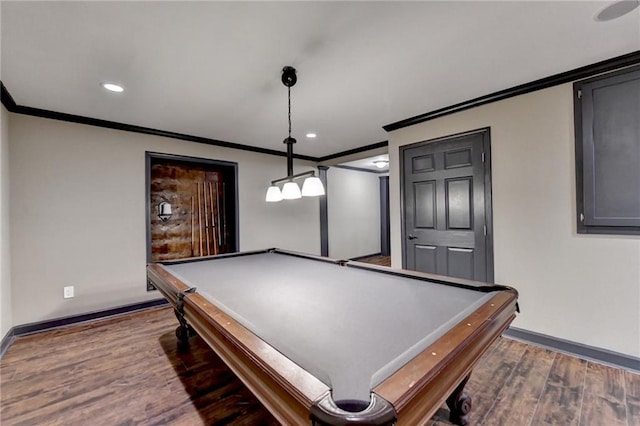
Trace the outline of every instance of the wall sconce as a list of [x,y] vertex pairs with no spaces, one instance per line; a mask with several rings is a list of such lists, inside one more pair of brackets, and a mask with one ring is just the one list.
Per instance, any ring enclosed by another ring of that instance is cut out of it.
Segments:
[[171,218],[172,214],[172,207],[170,203],[166,202],[161,202],[158,206],[158,216],[161,221],[164,222],[168,221]]

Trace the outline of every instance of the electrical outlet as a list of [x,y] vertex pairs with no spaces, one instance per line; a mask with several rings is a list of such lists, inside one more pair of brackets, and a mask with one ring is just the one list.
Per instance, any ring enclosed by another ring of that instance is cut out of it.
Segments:
[[64,298],[73,298],[74,296],[74,287],[72,286],[67,286],[65,287],[64,288]]

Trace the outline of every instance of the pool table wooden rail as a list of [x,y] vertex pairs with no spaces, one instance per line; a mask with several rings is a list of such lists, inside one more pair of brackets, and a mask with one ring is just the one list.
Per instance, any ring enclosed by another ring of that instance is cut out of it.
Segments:
[[[160,264],[150,264],[147,268],[148,278],[173,306],[177,307],[182,297],[184,316],[188,322],[273,415],[284,425],[311,424],[309,414],[312,406],[330,393],[330,388],[197,293],[185,294],[189,286],[175,277]],[[418,355],[374,388],[372,392],[392,404],[397,412],[397,425],[416,425],[425,424],[445,401],[468,376],[482,355],[509,325],[515,316],[517,297],[517,291],[508,289],[496,293],[491,299]],[[426,276],[409,272],[410,276]],[[481,283],[465,282],[477,285]]]
[[426,424],[444,402],[454,391],[462,381],[469,377],[472,370],[484,353],[509,325],[515,317],[517,293],[508,291],[498,293],[479,309],[470,315],[447,333],[373,389],[374,392],[394,405],[398,416],[397,425],[417,425]]
[[[287,425],[301,425],[310,423],[309,415],[310,407],[330,391],[329,387],[293,362],[232,318],[210,303],[200,295],[196,293],[188,295],[184,298],[184,315],[200,337],[204,340],[274,416],[281,423]],[[149,279],[175,308],[179,294],[189,289],[189,286],[174,277],[160,265],[152,264],[147,267]]]

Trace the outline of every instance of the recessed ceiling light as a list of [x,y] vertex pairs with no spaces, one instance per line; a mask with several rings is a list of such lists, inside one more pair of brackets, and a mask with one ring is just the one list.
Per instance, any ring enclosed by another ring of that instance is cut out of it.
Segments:
[[311,133],[307,133],[306,136],[308,138],[316,138],[317,136],[317,134],[315,133],[309,132]]
[[596,21],[608,21],[619,18],[629,13],[635,9],[640,5],[640,0],[622,0],[613,3],[609,5],[599,12],[595,17]]
[[124,88],[120,85],[113,83],[108,82],[104,82],[100,84],[106,90],[119,93],[124,91]]

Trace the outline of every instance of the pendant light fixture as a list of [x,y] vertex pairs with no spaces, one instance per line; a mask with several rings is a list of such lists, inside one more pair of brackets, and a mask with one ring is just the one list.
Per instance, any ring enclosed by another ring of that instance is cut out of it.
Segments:
[[[266,202],[277,202],[284,199],[287,200],[298,199],[302,197],[325,195],[324,187],[320,179],[316,177],[314,171],[310,171],[294,175],[293,172],[293,145],[297,140],[291,136],[291,87],[295,85],[297,81],[296,71],[293,67],[285,66],[282,72],[281,82],[287,87],[288,93],[288,137],[283,141],[287,146],[287,176],[280,179],[273,180],[267,191],[266,198]],[[301,191],[299,185],[294,181],[306,177]],[[285,182],[281,190],[278,185]]]

